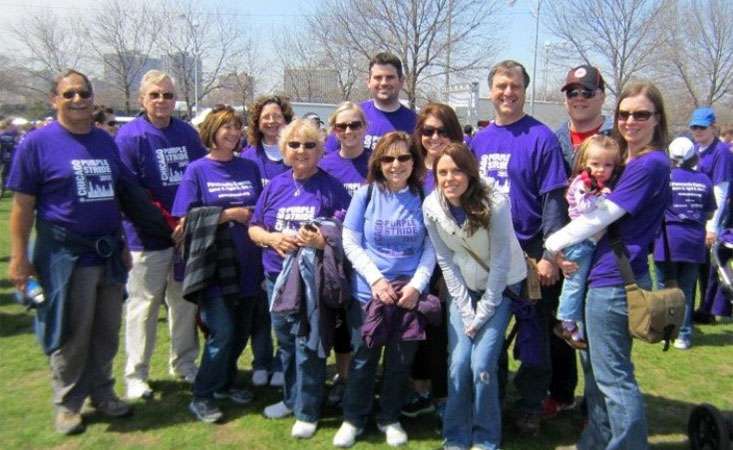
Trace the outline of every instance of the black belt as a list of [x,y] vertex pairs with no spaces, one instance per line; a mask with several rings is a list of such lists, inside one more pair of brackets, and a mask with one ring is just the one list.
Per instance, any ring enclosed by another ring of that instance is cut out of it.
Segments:
[[120,246],[121,239],[119,235],[106,235],[92,239],[88,239],[61,226],[56,224],[52,224],[39,220],[37,224],[38,228],[45,227],[50,233],[54,240],[74,248],[80,251],[92,251],[102,258],[109,258],[117,252]]

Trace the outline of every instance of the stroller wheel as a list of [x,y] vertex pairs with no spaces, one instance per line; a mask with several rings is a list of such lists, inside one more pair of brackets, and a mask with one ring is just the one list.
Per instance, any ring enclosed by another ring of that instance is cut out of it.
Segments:
[[728,450],[730,444],[728,426],[724,417],[714,406],[707,404],[701,404],[693,409],[690,415],[688,423],[688,432],[690,443],[690,448],[694,450]]

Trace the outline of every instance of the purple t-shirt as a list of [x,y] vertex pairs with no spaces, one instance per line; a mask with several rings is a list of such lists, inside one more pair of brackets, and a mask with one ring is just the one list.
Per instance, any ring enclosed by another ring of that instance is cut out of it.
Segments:
[[[350,198],[340,181],[321,170],[303,182],[294,180],[292,170],[288,170],[272,179],[264,189],[257,202],[251,224],[260,226],[270,232],[296,233],[302,224],[319,217],[333,217],[335,213],[341,210],[346,210],[350,202]],[[281,271],[283,259],[273,248],[266,248],[263,252],[263,265],[266,274],[276,274]]]
[[[121,216],[114,192],[115,184],[125,171],[119,158],[117,148],[111,137],[101,129],[93,128],[88,134],[72,134],[56,121],[27,136],[17,148],[7,183],[9,190],[34,196],[36,200],[35,206],[38,218],[51,223],[60,225],[69,230],[90,239],[118,232],[121,225]],[[100,263],[101,259],[95,257],[93,251],[88,255],[81,255],[79,264],[86,265]]]
[[423,191],[425,196],[429,195],[436,188],[434,173],[432,169],[426,169],[424,174],[423,183]]
[[371,151],[366,149],[357,157],[352,159],[348,159],[341,156],[339,151],[333,152],[324,156],[318,165],[321,169],[341,182],[349,194],[352,198],[358,188],[367,183],[368,163]]
[[[416,124],[417,117],[415,112],[402,105],[396,110],[392,112],[386,112],[380,111],[375,105],[372,99],[363,101],[360,105],[364,112],[367,123],[367,128],[364,140],[364,147],[373,150],[381,137],[385,134],[391,131],[403,131],[409,134],[413,134]],[[327,139],[325,145],[325,152],[328,153],[338,150],[341,144],[332,132]]]
[[289,169],[283,160],[278,161],[274,161],[268,158],[262,146],[261,145],[256,147],[250,146],[245,149],[241,154],[241,157],[253,161],[258,167],[261,177],[261,182],[263,187],[267,185],[273,178]]
[[[629,162],[614,189],[607,199],[622,208],[627,214],[617,222],[620,234],[626,248],[634,275],[637,279],[648,272],[648,255],[650,246],[659,232],[665,210],[671,202],[670,175],[670,163],[666,154],[660,150],[647,153]],[[589,278],[590,286],[595,288],[622,285],[623,281],[620,274],[615,257],[610,247],[607,233],[598,244],[594,257]]]
[[[190,125],[176,118],[172,118],[169,126],[159,130],[142,115],[119,129],[115,139],[119,148],[123,164],[132,172],[144,189],[148,190],[154,200],[159,202],[166,210],[170,211],[179,185],[189,163],[204,156],[206,152],[197,133]],[[150,250],[161,250],[170,246],[170,242],[164,242],[138,233],[132,223],[126,220],[124,225],[129,247],[133,251]]]
[[567,175],[560,144],[555,135],[549,128],[529,115],[525,115],[522,119],[507,126],[502,126],[492,123],[474,136],[471,147],[478,161],[480,175],[494,182],[497,189],[509,195],[515,232],[523,248],[534,238],[540,235],[542,222],[542,195],[557,189],[567,186]]
[[717,138],[715,138],[709,147],[700,153],[699,146],[696,145],[699,157],[698,170],[709,177],[714,186],[722,182],[730,182],[733,177],[733,154],[730,149],[729,145]]
[[[671,172],[671,179],[672,203],[667,209],[665,214],[670,252],[670,260],[676,262],[704,263],[705,259],[705,225],[708,215],[715,210],[716,206],[711,181],[706,175],[694,170],[679,168],[673,168]],[[660,232],[655,241],[654,256],[656,261],[665,261],[665,256],[663,236]]]
[[[242,207],[254,208],[257,200],[262,191],[259,172],[255,164],[248,160],[236,157],[226,162],[217,161],[205,157],[192,162],[187,168],[176,195],[171,213],[177,217],[184,217],[190,208],[199,206]],[[229,222],[232,239],[235,246],[240,267],[240,284],[241,294],[245,296],[253,295],[260,290],[259,286],[263,278],[260,248],[253,243],[248,235],[247,226],[237,222]]]

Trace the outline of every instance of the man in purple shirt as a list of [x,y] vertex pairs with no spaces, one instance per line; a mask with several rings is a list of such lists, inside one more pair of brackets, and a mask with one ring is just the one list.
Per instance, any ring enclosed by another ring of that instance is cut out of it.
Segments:
[[[542,299],[536,304],[536,314],[540,327],[536,342],[539,353],[536,365],[522,364],[514,379],[520,396],[515,424],[523,433],[534,434],[538,432],[542,403],[549,389],[552,372],[550,352],[550,319],[557,304],[560,287],[558,268],[550,257],[543,258],[543,240],[567,222],[567,204],[564,197],[568,177],[560,145],[553,131],[523,111],[529,77],[523,66],[515,61],[507,60],[494,65],[489,74],[490,96],[496,112],[495,121],[474,136],[471,147],[478,161],[481,175],[490,180],[495,188],[509,195],[515,232],[525,254],[537,261],[537,275],[542,286]],[[501,364],[506,371],[506,356]]]
[[[197,369],[195,363],[198,352],[198,342],[195,324],[195,305],[182,299],[180,277],[175,277],[173,268],[177,253],[171,240],[162,241],[141,232],[126,220],[124,226],[133,261],[133,265],[127,286],[129,297],[126,303],[126,344],[127,360],[125,371],[128,399],[149,398],[153,393],[147,382],[151,357],[154,350],[158,313],[164,297],[168,308],[168,320],[171,337],[170,373],[193,383]],[[139,97],[145,113],[121,128],[116,137],[122,161],[165,212],[170,213],[178,186],[189,163],[207,154],[196,132],[189,124],[172,117],[176,97],[174,83],[170,76],[158,70],[152,70],[143,75]]]
[[[364,101],[360,105],[366,117],[367,129],[364,139],[364,147],[372,151],[380,138],[385,134],[391,131],[403,131],[409,134],[413,134],[416,123],[416,116],[415,112],[402,105],[398,98],[404,83],[404,76],[400,59],[391,53],[383,52],[375,55],[369,63],[369,77],[367,85],[372,98]],[[336,137],[333,133],[327,139],[325,145],[325,152],[329,153],[337,150],[341,147]]]

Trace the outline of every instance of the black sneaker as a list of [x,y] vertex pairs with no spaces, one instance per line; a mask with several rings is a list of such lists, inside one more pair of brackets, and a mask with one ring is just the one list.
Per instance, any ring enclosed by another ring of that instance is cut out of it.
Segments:
[[420,394],[416,394],[407,404],[405,404],[401,410],[402,415],[407,417],[414,418],[424,414],[435,412],[435,407],[432,401],[432,397],[429,393],[426,397]]
[[199,420],[206,423],[214,423],[219,421],[224,416],[214,401],[210,399],[198,399],[194,398],[189,405],[189,409],[196,417]]

